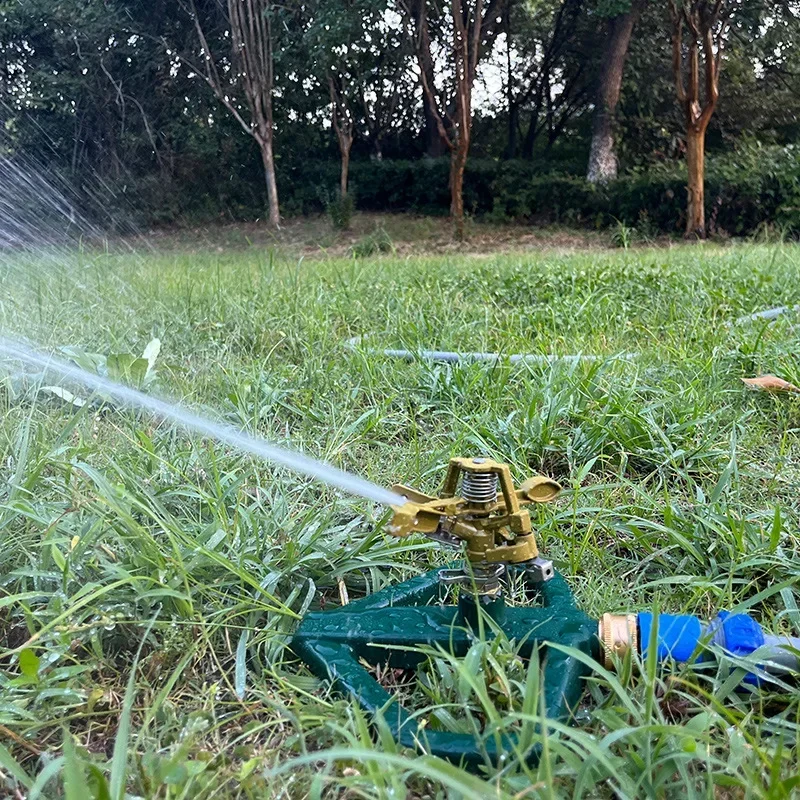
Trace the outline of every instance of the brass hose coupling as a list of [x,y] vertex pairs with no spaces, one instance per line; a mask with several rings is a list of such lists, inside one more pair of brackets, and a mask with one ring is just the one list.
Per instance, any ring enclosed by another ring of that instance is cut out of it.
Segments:
[[618,615],[606,613],[600,619],[598,629],[598,636],[602,644],[604,659],[604,666],[610,669],[613,665],[613,655],[622,658],[631,650],[638,652],[638,623],[636,614]]

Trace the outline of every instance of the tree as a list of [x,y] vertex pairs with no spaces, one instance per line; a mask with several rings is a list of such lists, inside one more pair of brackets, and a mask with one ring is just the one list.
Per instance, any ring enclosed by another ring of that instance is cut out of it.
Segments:
[[189,130],[208,112],[203,95],[185,75],[171,74],[171,61],[166,55],[159,36],[169,32],[171,38],[180,38],[187,26],[185,16],[176,12],[171,2],[156,0],[145,9],[119,0],[67,0],[54,4],[48,0],[28,0],[0,5],[3,33],[0,43],[0,126],[5,153],[22,164],[29,158],[43,167],[52,181],[62,180],[66,193],[92,222],[106,229],[130,229],[159,203],[163,204],[156,213],[165,216],[177,212],[176,193],[171,191],[177,176],[176,151],[184,153],[189,137],[196,146],[199,137]]
[[383,138],[396,122],[401,89],[407,89],[408,60],[409,54],[401,26],[387,18],[388,0],[317,0],[305,4],[309,15],[304,41],[307,64],[330,101],[331,126],[335,134],[341,158],[340,196],[347,196],[350,155],[357,134],[368,141],[375,156],[380,157]]
[[339,146],[341,158],[340,191],[340,198],[347,197],[350,155],[354,138],[354,121],[352,112],[346,100],[346,88],[342,86],[343,81],[340,75],[328,74],[328,83],[331,102],[331,121]]
[[[705,145],[706,132],[719,99],[719,78],[723,48],[734,0],[670,0],[672,27],[672,65],[678,100],[684,112],[686,131],[686,157],[688,172],[687,193],[688,197],[686,237],[706,238],[704,185]],[[704,69],[704,91],[701,91],[701,50]]]
[[413,27],[415,46],[423,91],[435,120],[440,138],[450,152],[450,172],[451,212],[456,239],[463,240],[465,235],[463,193],[464,174],[470,145],[473,116],[472,95],[479,61],[482,50],[491,46],[501,27],[506,0],[450,0],[450,18],[452,42],[452,58],[449,66],[452,71],[451,91],[440,93],[431,78],[427,59],[430,55],[430,32],[427,10],[427,0],[421,2],[403,2],[402,6]]
[[714,115],[714,126],[724,130],[726,139],[738,139],[743,136],[756,138],[763,143],[792,143],[800,140],[800,52],[796,44],[800,39],[800,3],[780,0],[754,0],[736,11],[725,48],[725,92]]
[[624,68],[633,30],[646,0],[611,0],[613,15],[608,18],[606,36],[595,101],[591,144],[587,176],[588,181],[594,183],[606,183],[617,177],[618,163],[615,147],[615,114],[620,97]]
[[[530,160],[541,137],[546,136],[545,151],[550,149],[572,120],[585,109],[594,66],[595,36],[591,19],[586,13],[583,0],[541,0],[534,4],[514,4],[511,9],[515,14],[506,16],[505,24],[507,39],[506,87],[509,122],[505,156],[512,159],[519,154]],[[527,126],[522,136],[522,124],[527,114]]]
[[[244,130],[257,142],[261,155],[267,192],[269,224],[277,228],[280,222],[279,199],[275,172],[273,96],[274,84],[274,44],[272,19],[276,9],[272,0],[227,0],[226,6],[219,5],[229,32],[231,47],[230,57],[219,63],[215,58],[204,23],[194,0],[188,0],[187,9],[193,21],[201,49],[202,67],[195,68],[197,73],[202,76],[217,98]],[[246,111],[238,101],[237,94],[244,96]]]

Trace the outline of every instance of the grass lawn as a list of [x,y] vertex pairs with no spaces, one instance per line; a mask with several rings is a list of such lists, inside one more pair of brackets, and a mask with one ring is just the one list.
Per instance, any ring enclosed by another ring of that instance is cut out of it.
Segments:
[[[799,635],[800,399],[746,390],[740,379],[771,372],[800,385],[800,330],[792,313],[773,322],[735,323],[743,314],[772,306],[800,304],[800,248],[776,244],[566,252],[557,250],[299,260],[253,247],[111,253],[83,252],[3,263],[2,328],[50,350],[70,346],[74,353],[139,354],[154,336],[163,344],[147,392],[183,401],[223,420],[388,486],[397,480],[435,493],[450,456],[486,454],[511,464],[516,480],[544,471],[567,488],[558,503],[533,514],[541,549],[563,571],[587,613],[658,609],[708,616],[743,603],[771,630]],[[277,797],[792,797],[797,782],[800,694],[736,693],[729,664],[707,672],[685,667],[661,674],[626,663],[617,678],[597,670],[574,728],[550,730],[539,768],[510,763],[476,777],[377,739],[361,713],[298,666],[284,646],[303,611],[339,603],[339,578],[354,598],[443,562],[449,555],[425,540],[392,540],[384,532],[387,510],[180,431],[166,421],[123,408],[71,405],[36,389],[42,377],[8,366],[0,396],[0,537],[0,796],[58,795],[66,775],[70,797],[93,797],[101,774],[117,794],[165,798]],[[519,726],[527,673],[510,642],[479,650],[480,680],[470,682],[442,656],[417,677],[384,675],[440,728],[468,731],[489,717]],[[367,351],[368,346],[600,355],[600,361],[551,365],[438,365],[393,361]],[[359,351],[344,344],[357,334],[366,337]]]

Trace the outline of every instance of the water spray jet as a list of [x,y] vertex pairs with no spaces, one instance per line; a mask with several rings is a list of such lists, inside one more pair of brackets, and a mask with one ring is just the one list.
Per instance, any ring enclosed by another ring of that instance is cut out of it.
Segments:
[[94,391],[99,392],[120,402],[172,421],[186,430],[217,440],[239,450],[306,475],[350,494],[363,497],[383,505],[402,505],[403,497],[357,476],[294,451],[267,442],[227,424],[212,421],[178,404],[165,401],[107,378],[91,373],[55,356],[41,352],[20,341],[0,336],[0,355],[58,374],[62,380],[73,380]]

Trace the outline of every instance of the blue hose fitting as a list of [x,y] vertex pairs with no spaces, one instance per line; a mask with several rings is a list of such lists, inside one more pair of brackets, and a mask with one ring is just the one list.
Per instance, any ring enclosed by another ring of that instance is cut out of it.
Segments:
[[766,640],[760,625],[750,615],[721,612],[710,625],[705,625],[696,617],[689,615],[673,615],[663,614],[657,617],[650,613],[639,613],[638,618],[642,658],[646,658],[651,644],[653,625],[657,626],[656,637],[657,659],[661,661],[669,659],[679,662],[686,662],[702,654],[702,650],[713,644],[719,647],[732,656],[748,656],[763,646]]
[[651,613],[639,613],[638,618],[640,647],[642,658],[646,659],[651,645],[653,626],[657,626],[656,639],[657,661],[664,661],[671,659],[678,662],[687,662],[695,655],[703,633],[703,627],[699,619],[690,615],[674,615],[662,614],[656,617]]
[[709,632],[713,633],[713,643],[718,645],[731,655],[738,656],[748,656],[765,644],[765,636],[759,624],[748,615],[744,614],[733,614],[724,611],[719,613],[716,619],[712,624]]
[[[800,671],[800,638],[766,635],[759,624],[749,615],[720,612],[711,623],[705,624],[695,616],[662,614],[657,617],[650,613],[638,613],[639,642],[641,655],[646,660],[650,647],[654,628],[657,661],[673,660],[677,662],[702,661],[711,657],[710,649],[713,645],[731,657],[747,657],[757,652],[760,670],[776,675]],[[750,672],[744,679],[745,683],[760,685],[760,678]]]

